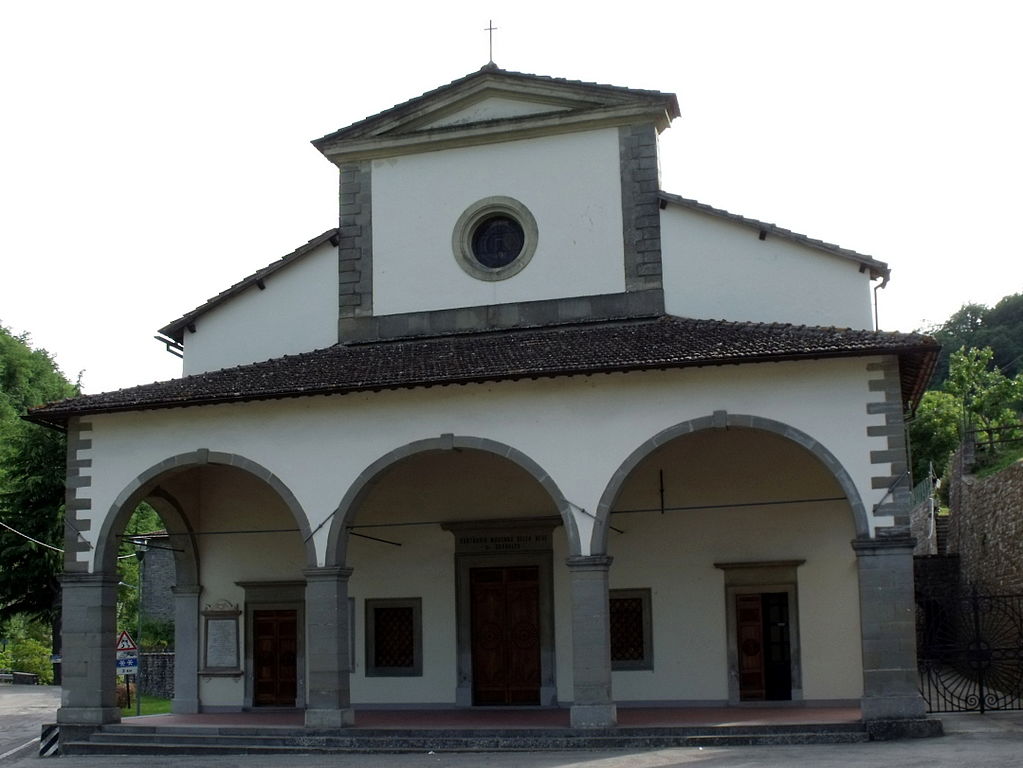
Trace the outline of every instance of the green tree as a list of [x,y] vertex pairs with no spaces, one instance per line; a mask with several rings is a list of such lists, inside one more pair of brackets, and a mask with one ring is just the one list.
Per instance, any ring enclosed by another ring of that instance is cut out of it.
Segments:
[[[140,563],[135,555],[138,548],[133,542],[132,537],[162,530],[164,526],[156,510],[144,501],[137,507],[125,527],[119,550],[118,571],[120,584],[118,593],[117,614],[117,630],[126,630],[135,636],[138,626]],[[139,638],[135,638],[137,642],[141,642]]]
[[[43,622],[49,633],[59,620],[59,575],[61,568],[60,549],[63,545],[63,515],[65,460],[65,438],[59,433],[30,424],[21,419],[29,407],[74,395],[77,390],[61,373],[48,353],[41,349],[33,349],[27,334],[15,335],[0,325],[0,520],[4,525],[0,527],[0,621],[19,616]],[[32,642],[42,643],[37,636]]]
[[0,668],[36,674],[43,685],[53,683],[53,666],[50,659],[50,630],[38,621],[29,621],[25,615],[17,615],[3,622],[0,632],[6,650],[0,663]]
[[1005,296],[993,307],[973,303],[964,305],[946,321],[940,325],[927,329],[943,346],[932,380],[932,388],[941,387],[949,375],[951,354],[963,347],[991,347],[994,351],[994,364],[1008,376],[1013,377],[1023,371],[1023,293]]
[[[994,364],[994,353],[991,348],[962,347],[950,355],[950,370],[943,389],[933,389],[925,393],[909,428],[914,481],[924,478],[931,464],[939,477],[943,474],[950,456],[968,432],[975,431],[978,441],[986,444],[990,457],[995,451],[996,428],[1015,426],[1020,422],[1019,410],[1023,400],[1023,374],[1008,377]],[[1002,434],[1002,438],[1018,436]]]
[[924,394],[913,419],[909,425],[909,434],[912,451],[912,465],[914,482],[918,482],[925,478],[932,467],[938,477],[943,475],[950,456],[959,445],[961,413],[960,404],[956,397],[944,391],[932,390]]
[[1018,407],[1023,396],[1023,375],[1009,378],[997,367],[993,365],[994,353],[990,347],[978,348],[963,348],[951,354],[949,375],[945,385],[946,391],[956,399],[959,405],[961,431],[976,430],[981,438],[992,444],[993,436],[992,429],[1019,424]]
[[1004,297],[985,314],[983,321],[984,335],[981,341],[984,346],[990,346],[994,351],[994,364],[1008,376],[1016,376],[1023,372],[1023,293]]

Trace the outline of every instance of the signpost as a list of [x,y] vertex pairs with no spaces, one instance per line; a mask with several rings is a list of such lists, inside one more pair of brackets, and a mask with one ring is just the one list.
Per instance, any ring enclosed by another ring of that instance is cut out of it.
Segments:
[[[127,631],[122,631],[118,637],[116,645],[116,674],[125,676],[126,690],[128,697],[128,704],[130,708],[130,684],[127,676],[136,676],[137,681],[139,659],[137,646],[135,642]],[[137,699],[141,692],[137,691]]]

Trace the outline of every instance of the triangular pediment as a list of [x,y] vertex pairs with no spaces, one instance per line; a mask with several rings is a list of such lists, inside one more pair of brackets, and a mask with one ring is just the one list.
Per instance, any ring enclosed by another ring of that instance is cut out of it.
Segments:
[[661,131],[678,113],[677,99],[671,94],[510,72],[490,66],[314,141],[313,145],[336,164],[344,160],[362,159],[506,140],[527,136],[587,129],[601,125],[621,125],[643,121],[654,122]]
[[466,126],[498,120],[507,120],[523,117],[570,111],[579,105],[522,99],[516,94],[507,94],[500,91],[491,91],[456,105],[445,114],[433,114],[428,121],[418,126],[419,131],[456,126]]

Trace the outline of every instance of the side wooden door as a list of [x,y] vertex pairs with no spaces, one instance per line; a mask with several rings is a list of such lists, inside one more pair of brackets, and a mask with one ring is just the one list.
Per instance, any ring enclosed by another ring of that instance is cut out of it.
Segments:
[[744,701],[769,700],[773,701],[790,700],[792,693],[792,676],[788,598],[785,592],[736,595],[736,619],[740,689],[740,699]]

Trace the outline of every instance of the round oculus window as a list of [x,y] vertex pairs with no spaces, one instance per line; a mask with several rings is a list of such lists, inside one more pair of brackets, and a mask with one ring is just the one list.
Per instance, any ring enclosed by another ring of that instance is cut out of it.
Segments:
[[480,280],[495,281],[509,278],[523,269],[532,257],[537,244],[537,229],[535,219],[527,208],[515,199],[507,197],[490,197],[479,201],[468,208],[460,217],[453,231],[452,246],[456,260],[461,268],[470,275]]
[[521,225],[513,218],[499,213],[485,218],[476,225],[471,235],[471,252],[476,261],[486,268],[497,269],[505,267],[512,263],[521,253],[525,242],[525,236]]

